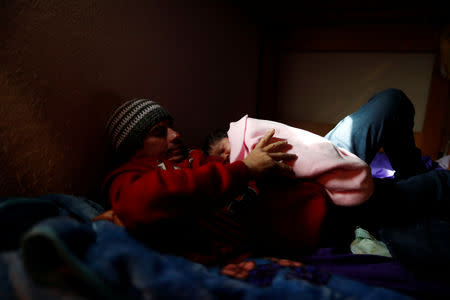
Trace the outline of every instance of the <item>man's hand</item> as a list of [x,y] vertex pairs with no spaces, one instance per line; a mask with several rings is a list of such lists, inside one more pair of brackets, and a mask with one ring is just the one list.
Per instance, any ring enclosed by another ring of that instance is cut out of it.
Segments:
[[279,174],[289,176],[293,176],[294,174],[292,167],[281,161],[297,159],[297,155],[289,153],[282,152],[282,148],[286,148],[288,144],[286,140],[271,142],[270,141],[276,131],[273,129],[266,133],[256,146],[243,161],[246,164],[254,178],[259,178],[270,172],[272,174]]

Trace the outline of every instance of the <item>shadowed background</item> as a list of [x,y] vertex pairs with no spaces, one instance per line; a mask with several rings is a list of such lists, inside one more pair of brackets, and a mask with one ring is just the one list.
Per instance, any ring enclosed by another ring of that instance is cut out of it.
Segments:
[[175,125],[189,144],[198,144],[209,130],[227,124],[230,119],[240,117],[243,111],[253,114],[255,110],[258,52],[258,33],[256,28],[240,10],[226,1],[195,0],[191,1],[86,1],[1,1],[0,40],[0,144],[0,195],[34,195],[50,192],[62,192],[94,196],[104,175],[107,151],[103,128],[108,113],[120,103],[135,97],[147,97],[162,103],[176,119]]
[[[334,31],[330,33],[328,27],[353,25],[361,37],[361,24],[394,23],[401,21],[428,28],[425,44],[429,42],[434,45],[423,50],[431,53],[440,46],[434,43],[442,19],[435,25],[435,11],[430,12],[421,7],[411,12],[402,8],[388,12],[375,10],[368,14],[369,7],[357,11],[352,3],[341,8],[335,5],[325,9],[307,4],[297,8],[286,5],[271,6],[259,1],[191,0],[141,0],[125,1],[113,0],[46,1],[0,0],[0,196],[34,196],[47,193],[69,193],[99,200],[100,185],[108,169],[107,142],[104,135],[104,124],[109,112],[122,102],[136,97],[151,98],[166,107],[176,120],[175,126],[182,134],[187,144],[198,146],[209,131],[224,126],[246,114],[298,124],[295,117],[289,119],[279,113],[281,92],[277,91],[280,54],[288,51],[324,51],[323,43],[338,45],[333,50],[380,50],[352,44],[347,48],[339,46],[344,43]],[[289,38],[298,26],[315,34],[311,36]],[[404,51],[409,51],[408,43],[404,44]],[[380,32],[392,32],[390,27]],[[375,44],[381,44],[375,39],[370,40]],[[354,37],[346,34],[348,40]]]

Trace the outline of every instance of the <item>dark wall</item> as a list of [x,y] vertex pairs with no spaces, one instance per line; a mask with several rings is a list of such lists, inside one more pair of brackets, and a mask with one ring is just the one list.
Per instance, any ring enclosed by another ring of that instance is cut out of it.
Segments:
[[0,2],[0,196],[31,196],[47,193],[60,192],[95,197],[106,169],[106,143],[103,128],[107,114],[120,103],[135,97],[147,97],[158,101],[166,107],[176,119],[176,126],[189,144],[198,145],[209,130],[241,117],[245,113],[254,114],[256,105],[259,43],[258,28],[239,7],[226,1],[203,0],[183,1],[150,0],[120,1],[100,0],[61,1],[57,0],[31,1],[12,0]]

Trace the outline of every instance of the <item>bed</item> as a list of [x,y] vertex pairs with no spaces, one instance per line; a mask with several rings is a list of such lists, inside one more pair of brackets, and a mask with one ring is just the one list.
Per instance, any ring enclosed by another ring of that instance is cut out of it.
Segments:
[[[295,261],[272,257],[251,257],[239,263],[222,266],[204,266],[179,257],[159,252],[142,244],[127,233],[124,228],[104,220],[92,222],[94,217],[106,210],[91,199],[65,194],[47,194],[32,198],[4,197],[0,199],[0,220],[3,239],[0,257],[1,299],[252,299],[448,299],[450,295],[450,286],[445,278],[437,276],[431,280],[415,276],[402,264],[388,255],[371,254],[337,253],[331,248],[320,248],[314,253]],[[394,174],[386,157],[381,152],[372,163],[373,176],[388,177]],[[438,164],[427,157],[423,157],[429,168],[441,168]],[[450,233],[450,225],[445,223],[447,231],[441,234]],[[445,274],[444,263],[439,274]]]

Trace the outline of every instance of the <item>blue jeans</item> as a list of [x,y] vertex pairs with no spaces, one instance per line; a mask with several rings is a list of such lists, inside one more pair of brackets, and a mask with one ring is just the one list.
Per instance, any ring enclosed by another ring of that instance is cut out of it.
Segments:
[[441,265],[450,266],[450,186],[450,170],[434,170],[426,172],[425,166],[422,162],[420,150],[416,147],[413,134],[414,116],[415,111],[412,103],[402,91],[395,89],[388,89],[376,94],[356,112],[343,119],[325,137],[337,146],[351,151],[369,164],[382,146],[396,173],[396,180],[375,179],[375,192],[369,200],[361,205],[353,207],[340,207],[330,204],[327,216],[324,223],[322,234],[322,246],[334,246],[348,250],[356,226],[361,226],[376,235],[386,243],[392,255],[413,271],[423,271],[426,265],[436,266],[436,256]]
[[450,281],[450,276],[448,272],[450,265],[450,170],[433,170],[404,180],[394,181],[384,181],[376,182],[374,195],[368,201],[363,208],[368,228],[377,235],[379,239],[385,243],[393,257],[403,266],[417,277],[428,280],[441,281],[448,285]]
[[[383,148],[390,161],[392,166],[396,172],[396,182],[375,179],[375,194],[365,205],[370,207],[371,214],[380,213],[385,216],[382,221],[378,219],[377,223],[397,220],[401,222],[406,219],[420,217],[424,215],[449,215],[449,191],[450,180],[448,171],[437,171],[425,172],[426,168],[422,160],[421,151],[416,147],[413,132],[415,110],[413,104],[401,90],[395,89],[387,89],[376,94],[356,112],[346,117],[335,126],[325,137],[337,146],[350,151],[365,161],[370,164],[378,151]],[[407,207],[407,215],[403,212]],[[388,208],[392,213],[385,212]],[[386,218],[392,215],[392,219]]]
[[425,168],[421,158],[421,151],[416,147],[413,132],[415,110],[413,104],[401,90],[395,89],[387,89],[376,94],[356,112],[348,116],[338,123],[336,127],[329,132],[325,137],[337,146],[345,149],[355,154],[369,164],[373,159],[382,146],[384,151],[388,157],[394,170],[396,170],[396,177],[400,177],[407,178],[413,175],[424,172]]
[[[444,217],[449,216],[449,196],[450,176],[447,170],[425,172],[426,168],[422,161],[421,152],[415,145],[413,130],[415,110],[413,104],[401,90],[395,89],[387,89],[376,94],[356,112],[348,116],[338,123],[325,137],[337,146],[350,151],[358,156],[369,164],[382,146],[396,173],[396,181],[375,179],[375,192],[373,196],[364,206],[370,207],[370,215],[379,214],[373,217],[383,219],[375,221],[378,225],[382,222],[402,222],[406,219],[415,219],[426,215]],[[359,211],[366,219],[370,216]]]

